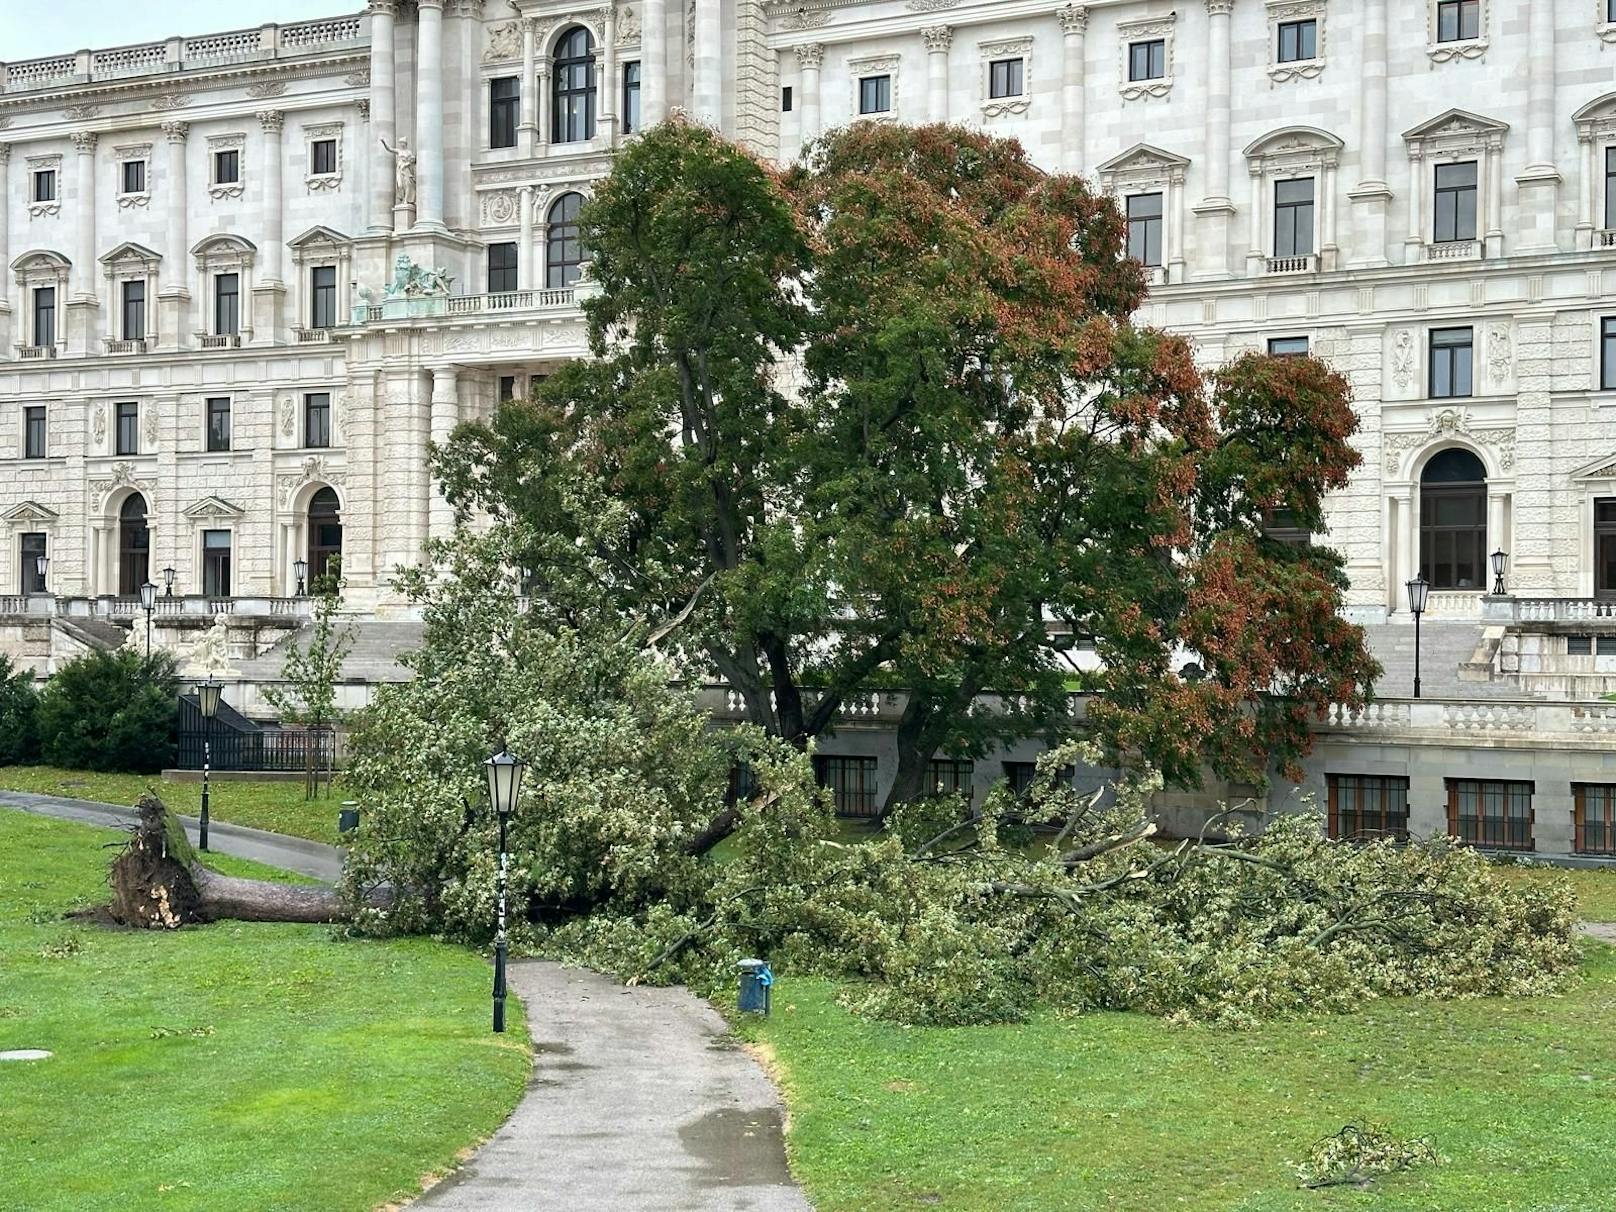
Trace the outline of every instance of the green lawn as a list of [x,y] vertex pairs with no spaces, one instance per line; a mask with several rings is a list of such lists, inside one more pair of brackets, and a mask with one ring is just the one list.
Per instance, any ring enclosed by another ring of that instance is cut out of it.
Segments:
[[[423,1175],[453,1166],[459,1152],[492,1132],[521,1096],[529,1074],[526,1028],[517,1004],[511,1033],[498,1038],[489,1031],[489,967],[471,951],[427,941],[338,942],[326,927],[229,923],[171,933],[114,930],[62,920],[64,909],[99,902],[116,833],[0,809],[0,1049],[42,1047],[57,1054],[44,1062],[0,1064],[0,1206],[38,1212],[116,1210],[366,1210],[416,1191]],[[239,875],[262,873],[234,860],[219,865]]]
[[[210,819],[336,844],[338,840],[337,817],[341,800],[341,784],[326,797],[305,801],[302,781],[253,781],[215,780],[211,786]],[[98,773],[39,766],[0,767],[0,790],[28,791],[129,806],[150,788],[167,804],[184,815],[196,816],[200,810],[201,783],[172,781],[146,775]]]
[[1580,916],[1586,920],[1600,922],[1616,922],[1616,868],[1561,868],[1503,863],[1499,868],[1507,879],[1534,880],[1564,878],[1569,880],[1578,901]]

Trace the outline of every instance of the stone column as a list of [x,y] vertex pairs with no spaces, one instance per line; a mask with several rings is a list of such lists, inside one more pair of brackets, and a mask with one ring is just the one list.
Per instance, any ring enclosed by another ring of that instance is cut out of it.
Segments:
[[721,0],[694,0],[694,86],[692,100],[693,116],[699,121],[718,129],[722,128],[722,39]]
[[1204,0],[1209,22],[1207,47],[1208,81],[1206,102],[1205,139],[1207,151],[1207,194],[1193,210],[1201,217],[1199,247],[1204,268],[1195,276],[1206,278],[1230,277],[1229,262],[1230,221],[1235,209],[1229,197],[1230,132],[1232,83],[1231,75],[1230,25],[1234,0]]
[[191,264],[188,229],[187,164],[186,151],[189,123],[171,120],[161,125],[166,139],[165,203],[166,227],[164,258],[162,265],[163,285],[158,293],[159,319],[158,325],[159,339],[171,347],[184,348],[189,344],[194,326],[191,321],[189,284]]
[[667,40],[667,15],[666,0],[644,0],[642,7],[642,33],[641,37],[642,65],[642,119],[647,128],[665,119],[667,115],[668,75]]
[[10,296],[12,279],[10,271],[9,238],[9,199],[10,195],[9,170],[11,155],[11,144],[0,142],[0,273],[5,275],[4,284],[0,286],[0,358],[9,357],[13,342],[10,317],[12,310]]
[[1575,236],[1577,250],[1588,250],[1594,246],[1594,231],[1603,227],[1603,216],[1600,212],[1597,191],[1599,176],[1595,145],[1591,127],[1585,124],[1578,124],[1580,183],[1578,194],[1578,219]]
[[77,218],[70,294],[64,309],[67,354],[80,356],[99,352],[97,275],[96,190],[98,172],[95,155],[98,139],[97,133],[80,131],[71,135],[76,152]]
[[1408,196],[1408,234],[1405,240],[1404,263],[1413,264],[1422,260],[1425,240],[1424,201],[1425,195],[1423,174],[1424,168],[1422,150],[1419,145],[1410,145],[1407,151],[1409,163]]
[[1337,187],[1338,163],[1334,152],[1327,153],[1320,174],[1320,209],[1319,230],[1320,234],[1319,263],[1322,270],[1331,271],[1337,268],[1339,256],[1337,208],[1336,191]]
[[535,143],[537,151],[541,152],[550,141],[552,126],[550,114],[551,108],[551,62],[547,57],[538,63],[537,96],[538,124]]
[[417,158],[417,203],[415,227],[431,231],[444,231],[444,168],[443,61],[443,0],[418,0],[417,53],[417,106],[416,110]]
[[518,290],[532,290],[535,285],[533,278],[533,187],[524,185],[518,188],[519,212],[518,272]]
[[[432,367],[432,388],[430,412],[430,436],[433,443],[440,446],[447,443],[451,433],[460,418],[457,367]],[[453,509],[443,495],[440,486],[430,480],[430,474],[427,487],[429,492],[428,531],[430,539],[447,540],[453,531]]]
[[952,42],[953,32],[950,26],[943,25],[924,28],[921,32],[928,54],[928,94],[927,117],[930,122],[939,123],[948,121],[949,56]]
[[395,93],[395,54],[394,47],[396,0],[369,0],[371,19],[370,76],[371,130],[365,157],[369,165],[370,182],[368,231],[375,234],[390,233],[393,229],[394,182],[395,178],[393,158],[385,147],[396,146]]
[[1253,161],[1248,163],[1248,172],[1250,180],[1249,227],[1249,245],[1246,270],[1247,277],[1255,277],[1264,273],[1267,257],[1270,247],[1265,238],[1265,219],[1268,209],[1264,204],[1264,170],[1261,162]]
[[1374,267],[1387,265],[1388,207],[1392,194],[1386,181],[1386,128],[1388,68],[1387,0],[1365,0],[1361,27],[1361,71],[1359,147],[1361,179],[1349,194],[1355,213],[1357,234],[1351,267]]
[[1085,164],[1086,29],[1089,9],[1069,4],[1058,12],[1063,32],[1062,131],[1065,167],[1072,172],[1080,172]]
[[537,112],[538,83],[536,76],[536,21],[532,18],[525,17],[520,20],[523,62],[520,98],[519,143],[525,155],[530,156],[536,154],[538,125]]
[[[1518,244],[1509,251],[1530,254],[1556,252],[1556,214],[1560,174],[1555,164],[1555,31],[1554,0],[1524,0],[1519,6],[1527,9],[1528,90],[1527,167],[1515,178],[1519,193]],[[1500,225],[1496,214],[1492,225]],[[1496,171],[1502,176],[1501,163]]]
[[604,45],[601,49],[599,69],[602,78],[598,94],[599,100],[598,109],[600,132],[608,145],[615,144],[617,131],[617,107],[621,84],[618,74],[616,3],[608,3],[605,9],[604,32]]
[[820,72],[825,46],[816,43],[797,46],[796,51],[800,73],[801,104],[802,116],[801,122],[802,140],[805,145],[818,137],[820,133]]
[[[1485,255],[1490,259],[1501,257],[1503,253],[1503,239],[1502,220],[1503,216],[1502,193],[1503,168],[1502,155],[1502,133],[1492,132],[1486,136],[1486,152],[1483,158],[1483,172],[1485,180],[1486,196],[1483,204],[1485,209]],[[1553,248],[1552,237],[1549,249]],[[1559,181],[1556,173],[1554,180]]]
[[283,186],[283,138],[284,112],[276,110],[264,110],[257,113],[263,132],[264,192],[264,217],[261,273],[256,284],[256,291],[260,297],[254,307],[256,335],[269,344],[284,339],[282,328],[286,290],[284,279]]

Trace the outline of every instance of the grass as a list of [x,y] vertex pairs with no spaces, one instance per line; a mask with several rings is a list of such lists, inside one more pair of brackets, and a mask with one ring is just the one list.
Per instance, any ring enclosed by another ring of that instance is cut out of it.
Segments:
[[1564,878],[1569,881],[1578,900],[1579,914],[1583,919],[1598,922],[1616,922],[1616,868],[1562,868],[1531,864],[1506,863],[1499,864],[1499,871],[1508,879],[1525,881]]
[[[417,1192],[423,1175],[452,1167],[461,1151],[492,1132],[521,1096],[529,1073],[526,1031],[518,1005],[509,1034],[495,1038],[487,1028],[489,969],[475,953],[430,941],[342,942],[327,927],[226,923],[172,933],[112,930],[62,919],[65,909],[100,902],[115,832],[0,810],[0,1049],[40,1047],[56,1053],[49,1061],[0,1064],[0,1206],[41,1212],[145,1209],[367,1210]],[[209,860],[234,874],[263,874],[254,864]]]
[[[210,819],[334,844],[338,843],[337,818],[341,800],[341,784],[330,795],[311,801],[305,800],[301,780],[275,781],[214,780],[210,800]],[[44,766],[0,766],[0,789],[39,793],[130,806],[149,788],[182,815],[196,816],[200,811],[201,783],[168,780],[146,775],[76,771]]]

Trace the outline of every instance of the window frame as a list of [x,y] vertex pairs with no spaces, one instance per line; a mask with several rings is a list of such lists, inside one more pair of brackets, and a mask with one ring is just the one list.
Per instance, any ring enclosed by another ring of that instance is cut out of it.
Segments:
[[[1433,191],[1432,242],[1436,244],[1472,243],[1479,239],[1481,162],[1477,158],[1442,162],[1434,165],[1432,180]],[[1455,186],[1442,184],[1444,170],[1470,168],[1472,180],[1467,184]],[[1460,221],[1462,213],[1461,197],[1466,194],[1470,196],[1469,235],[1460,234]],[[1451,215],[1443,215],[1443,202],[1445,197],[1452,198]],[[1444,218],[1451,218],[1452,233],[1444,236],[1442,232]]]
[[47,406],[43,404],[23,405],[22,414],[22,437],[20,457],[26,460],[42,460],[48,457],[48,415]]
[[488,146],[490,150],[515,148],[518,144],[522,80],[520,76],[504,75],[487,79],[488,122],[487,126]]
[[[335,175],[338,171],[338,140],[333,136],[322,136],[310,140],[310,168],[309,175],[315,177],[323,177]],[[323,152],[329,152],[329,164],[322,165]]]
[[[218,186],[231,186],[241,184],[241,148],[216,148],[211,150],[212,163],[210,184]],[[227,164],[229,168],[229,175],[224,174]]]
[[[1271,357],[1306,357],[1311,355],[1310,337],[1303,335],[1268,337],[1266,345],[1267,355]],[[1276,347],[1289,342],[1301,342],[1301,349],[1280,349]]]
[[621,104],[621,131],[624,135],[641,133],[643,128],[642,65],[640,60],[627,60],[622,67]]
[[[1165,189],[1143,191],[1124,195],[1125,243],[1125,252],[1147,268],[1160,268],[1165,262],[1165,227],[1166,193]],[[1153,215],[1134,215],[1134,202],[1149,198],[1157,199],[1157,212]],[[1134,235],[1136,222],[1142,226],[1145,257],[1137,256],[1134,251],[1135,244]],[[1157,258],[1153,261],[1149,259],[1153,222]]]
[[[1475,330],[1473,326],[1444,326],[1431,328],[1427,335],[1427,399],[1466,399],[1474,397],[1474,374]],[[1465,390],[1452,390],[1458,364],[1457,355],[1460,350],[1467,350],[1468,356],[1464,369]],[[1444,361],[1450,390],[1438,393],[1438,371]],[[1468,334],[1466,341],[1438,340],[1447,334],[1456,334],[1461,332]],[[1443,360],[1439,361],[1439,350],[1443,352]]]
[[[1488,849],[1528,852],[1535,850],[1535,782],[1531,780],[1465,777],[1445,779],[1448,833],[1466,844]],[[1472,806],[1483,810],[1467,817],[1462,810],[1461,796],[1466,788],[1471,788],[1478,801]],[[1500,815],[1488,816],[1483,796],[1499,796],[1506,811]],[[1510,821],[1524,821],[1524,830],[1512,831],[1507,826]],[[1524,802],[1526,810],[1523,817],[1508,811]],[[1470,831],[1477,836],[1466,836],[1466,820],[1475,822]],[[1489,829],[1489,822],[1503,822],[1506,828]],[[1524,842],[1508,835],[1513,832],[1524,833]]]
[[858,106],[858,117],[865,118],[893,113],[892,94],[892,76],[889,71],[864,75],[857,77]]
[[121,340],[126,341],[144,341],[147,335],[147,325],[148,317],[146,291],[147,282],[145,277],[119,280],[119,313]]
[[[1153,37],[1134,40],[1127,43],[1128,79],[1129,84],[1146,84],[1166,80],[1167,74],[1166,37]],[[1141,74],[1140,52],[1143,52],[1143,74]]]
[[302,423],[302,447],[309,449],[329,449],[332,445],[332,393],[328,391],[303,392]]
[[[574,25],[557,37],[551,59],[552,93],[551,142],[557,144],[585,142],[594,138],[597,130],[598,90],[594,37],[584,25]],[[574,53],[572,49],[578,45],[583,49]]]
[[[227,453],[233,449],[233,401],[231,396],[205,397],[204,404],[204,452],[209,453]],[[216,420],[219,415],[223,417],[222,440]]]
[[[1282,20],[1277,25],[1277,41],[1275,49],[1276,63],[1286,65],[1312,62],[1318,59],[1319,24],[1316,16]],[[1312,44],[1308,54],[1301,54],[1304,40],[1302,36],[1304,28],[1308,30]],[[1286,55],[1286,38],[1288,33],[1293,35],[1293,53]]]
[[[1273,256],[1277,258],[1310,257],[1315,255],[1318,242],[1316,236],[1318,181],[1314,176],[1277,178],[1273,182]],[[1283,201],[1281,195],[1285,187],[1298,185],[1304,182],[1308,185],[1306,200]],[[1287,250],[1282,247],[1282,236],[1287,238],[1291,247]],[[1282,229],[1282,220],[1287,226]]]
[[[1483,34],[1483,15],[1480,0],[1436,0],[1432,41],[1439,45],[1447,45],[1477,41]],[[1444,37],[1443,27],[1444,17],[1451,12],[1453,16],[1453,33]],[[1473,18],[1475,29],[1465,33],[1465,19],[1467,15]]]
[[[491,294],[510,293],[520,289],[519,283],[520,279],[519,264],[520,251],[518,241],[495,241],[486,245],[485,266],[487,292]],[[500,263],[496,265],[496,253],[498,253]]]
[[[212,598],[231,597],[233,589],[233,558],[234,536],[232,528],[209,527],[201,530],[198,539],[201,558],[201,591],[204,596]],[[215,545],[210,547],[209,536],[223,535],[225,540],[222,546]]]
[[19,580],[19,592],[25,596],[43,594],[48,591],[46,578],[38,572],[37,561],[41,556],[50,558],[50,537],[48,531],[21,531],[18,536]]
[[[1616,783],[1572,782],[1571,787],[1573,798],[1573,821],[1574,825],[1573,854],[1616,855]],[[1588,839],[1588,801],[1593,798],[1597,798],[1602,818],[1598,826],[1600,844],[1590,845]],[[1598,791],[1597,797],[1589,797],[1589,791]]]
[[866,755],[814,755],[813,764],[816,783],[831,792],[833,807],[836,815],[854,818],[869,818],[877,815],[878,807],[876,800],[879,775],[878,758]]
[[140,454],[140,405],[138,401],[119,401],[114,404],[114,453],[121,456],[135,456]]
[[[36,347],[57,345],[57,287],[53,285],[31,286],[30,305],[31,344]],[[48,317],[48,324],[42,326],[49,331],[42,333],[41,317]]]
[[[581,277],[581,267],[588,258],[581,239],[581,234],[576,211],[571,217],[555,218],[569,199],[576,199],[578,209],[582,207],[584,201],[583,194],[570,189],[552,201],[545,215],[545,268],[547,289],[571,289]],[[569,259],[569,252],[576,252],[576,259]]]
[[[241,332],[241,296],[242,274],[237,270],[223,270],[212,274],[212,336],[230,336],[239,337]],[[230,281],[231,289],[227,292],[223,289],[226,280]],[[226,300],[230,300],[230,306],[226,308]]]
[[1026,62],[1024,56],[1014,56],[991,59],[988,64],[988,95],[990,100],[1008,100],[1021,98],[1026,95]]
[[[118,161],[119,183],[119,194],[123,196],[135,196],[147,193],[148,162],[143,158],[134,157]],[[137,173],[139,180],[131,186],[130,179],[131,171]]]
[[42,204],[59,203],[58,192],[58,169],[52,167],[48,168],[35,168],[32,172],[31,202]]
[[[1409,776],[1326,772],[1326,836],[1335,840],[1364,841],[1387,837],[1406,842],[1409,838]],[[1342,829],[1347,823],[1353,826],[1348,832]]]
[[[310,290],[309,327],[313,329],[336,328],[340,322],[338,303],[338,267],[333,264],[316,264],[308,268]],[[321,274],[329,274],[329,282],[321,283]]]

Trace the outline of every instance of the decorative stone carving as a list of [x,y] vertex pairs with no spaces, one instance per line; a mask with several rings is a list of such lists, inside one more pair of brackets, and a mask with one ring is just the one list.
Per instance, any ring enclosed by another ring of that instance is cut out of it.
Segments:
[[359,69],[344,76],[344,83],[352,87],[367,87],[370,83],[370,74],[368,69]]
[[1087,28],[1089,11],[1087,7],[1068,4],[1057,12],[1064,34],[1084,34]]
[[1392,375],[1394,383],[1402,391],[1408,391],[1412,385],[1415,368],[1415,351],[1413,333],[1408,328],[1397,331],[1393,339],[1392,362]]
[[276,475],[277,498],[280,508],[285,509],[290,507],[292,499],[299,489],[308,484],[317,481],[337,487],[345,482],[345,473],[329,468],[321,456],[308,456],[298,471]]
[[482,58],[485,63],[499,62],[520,59],[522,55],[522,38],[520,26],[517,21],[508,21],[489,28],[486,46]]
[[146,451],[155,451],[158,439],[158,425],[157,410],[153,407],[148,406],[142,410],[143,414],[142,421],[143,441]]
[[7,129],[12,125],[12,118],[9,116],[0,116],[0,130]]
[[292,397],[286,396],[281,399],[279,407],[279,417],[280,431],[283,436],[289,438],[293,436],[295,428],[295,405]]
[[407,254],[400,252],[395,259],[393,280],[385,287],[384,299],[430,297],[448,297],[454,278],[443,267],[429,269],[415,265]]
[[641,14],[631,5],[626,5],[618,12],[618,37],[619,45],[638,44],[642,36]]
[[126,487],[135,489],[147,498],[148,507],[154,504],[151,498],[151,483],[137,475],[133,463],[121,461],[113,465],[107,476],[90,482],[89,489],[104,511],[106,498],[112,493]]
[[803,69],[819,70],[822,65],[825,47],[819,43],[812,43],[797,46],[795,50],[799,67]]
[[954,8],[959,4],[960,0],[906,0],[905,7],[911,11],[918,12],[930,12],[941,11]]
[[1310,20],[1315,23],[1315,54],[1309,59],[1286,62],[1272,61],[1266,71],[1273,83],[1284,83],[1300,79],[1315,79],[1321,75],[1325,67],[1326,11],[1325,0],[1268,0],[1269,47],[1272,53],[1277,53],[1280,23]]
[[192,95],[185,93],[169,93],[154,98],[151,103],[151,109],[159,111],[171,111],[187,107],[192,103]]
[[177,121],[169,121],[160,125],[169,143],[183,143],[187,139],[190,127],[189,122]]
[[[1120,92],[1125,100],[1166,97],[1172,90],[1175,61],[1174,47],[1176,24],[1176,13],[1169,13],[1165,17],[1119,23],[1117,29],[1120,51]],[[1160,78],[1134,81],[1130,79],[1130,48],[1132,43],[1158,39],[1164,42],[1164,74]]]
[[1489,46],[1488,33],[1490,26],[1490,0],[1480,0],[1478,26],[1479,33],[1477,38],[1442,42],[1438,40],[1439,0],[1425,0],[1428,20],[1428,40],[1427,55],[1435,63],[1447,63],[1462,59],[1477,59],[1484,56]]
[[928,52],[945,53],[950,50],[953,39],[953,31],[952,27],[944,25],[925,27],[921,32],[922,38]]
[[281,110],[262,110],[257,112],[256,116],[260,123],[262,130],[268,133],[277,133],[283,130],[285,114]]
[[1510,326],[1505,323],[1494,323],[1488,330],[1487,368],[1489,381],[1493,386],[1501,388],[1508,384],[1512,365],[1512,347]]
[[283,81],[261,81],[249,85],[246,90],[247,96],[258,99],[263,99],[281,96],[286,92],[287,84]]
[[105,406],[98,406],[93,408],[92,415],[92,427],[94,440],[97,446],[104,444],[108,428],[107,411]]
[[1488,448],[1493,451],[1500,470],[1507,472],[1514,470],[1516,431],[1514,427],[1488,428],[1473,428],[1467,408],[1449,407],[1431,411],[1425,430],[1387,433],[1382,436],[1383,461],[1386,475],[1397,476],[1404,463],[1403,457],[1406,452],[1421,450],[1433,444],[1463,437],[1474,445]]
[[388,144],[384,138],[380,140],[382,146],[394,158],[395,188],[395,205],[414,205],[416,189],[416,154],[410,149],[407,137],[400,137],[396,148]]
[[229,671],[229,643],[228,616],[221,612],[215,616],[212,624],[190,650],[188,660],[196,667],[209,674],[225,673]]
[[99,137],[96,132],[84,131],[72,132],[70,137],[77,152],[93,154],[96,149]]
[[85,121],[97,117],[101,112],[101,106],[97,104],[78,104],[67,106],[63,111],[64,118],[69,121]]
[[497,225],[506,225],[516,221],[518,208],[516,193],[511,190],[497,190],[486,193],[482,196],[483,221],[488,224]]
[[827,10],[817,10],[799,9],[784,17],[782,24],[789,30],[802,30],[822,27],[830,23],[831,15]]

